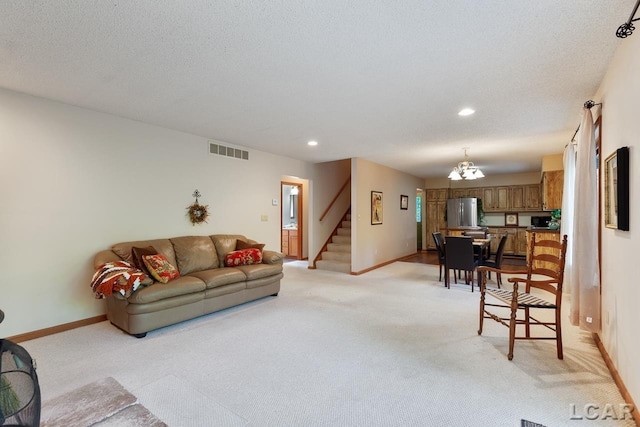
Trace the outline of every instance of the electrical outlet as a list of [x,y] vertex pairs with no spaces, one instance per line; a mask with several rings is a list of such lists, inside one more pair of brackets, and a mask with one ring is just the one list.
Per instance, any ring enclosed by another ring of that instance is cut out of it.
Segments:
[[263,222],[267,222],[268,220],[268,215],[261,215],[261,221]]
[[272,199],[272,206],[278,206],[278,200],[276,199]]
[[592,317],[586,317],[586,322],[588,323],[592,323],[593,321]]

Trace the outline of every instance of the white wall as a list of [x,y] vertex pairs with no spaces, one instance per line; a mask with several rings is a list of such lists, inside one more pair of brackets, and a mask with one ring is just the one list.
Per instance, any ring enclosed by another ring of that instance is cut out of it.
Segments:
[[640,34],[635,34],[621,41],[620,46],[593,101],[602,102],[602,148],[601,155],[605,158],[615,150],[623,146],[630,146],[630,231],[626,232],[605,228],[603,222],[601,238],[602,270],[601,274],[602,290],[602,330],[601,337],[605,347],[635,402],[640,404],[640,366],[638,359],[640,352],[640,335],[637,330],[640,323],[640,285],[636,277],[635,265],[638,261],[638,251],[640,247],[640,200],[637,196],[640,189],[640,123],[638,119],[640,91]]
[[[208,154],[208,139],[0,89],[0,269],[2,273],[0,306],[7,316],[0,326],[0,336],[10,336],[104,314],[103,302],[93,298],[89,285],[93,270],[93,255],[115,243],[130,240],[221,233],[239,233],[265,243],[267,249],[280,250],[280,206],[272,206],[271,200],[280,198],[280,180],[283,175],[308,177],[311,164],[250,149],[250,160],[246,161]],[[209,205],[211,216],[206,224],[192,226],[186,216],[186,209],[194,200],[191,195],[196,188],[202,193],[200,203]],[[261,215],[268,215],[268,222],[261,221]]]
[[[352,163],[352,272],[360,272],[372,267],[416,252],[417,240],[416,209],[416,188],[422,188],[423,179],[374,163],[356,157]],[[371,191],[383,191],[383,223],[379,225],[371,225]],[[406,195],[410,198],[408,210],[400,210],[400,195]]]

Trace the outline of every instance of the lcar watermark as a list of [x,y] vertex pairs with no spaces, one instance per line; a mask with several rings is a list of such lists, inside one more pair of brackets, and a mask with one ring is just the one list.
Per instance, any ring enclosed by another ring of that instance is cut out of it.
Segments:
[[631,404],[626,403],[614,404],[605,404],[603,405],[591,403],[586,403],[583,408],[579,408],[574,404],[570,404],[570,420],[634,420],[633,413],[635,407]]

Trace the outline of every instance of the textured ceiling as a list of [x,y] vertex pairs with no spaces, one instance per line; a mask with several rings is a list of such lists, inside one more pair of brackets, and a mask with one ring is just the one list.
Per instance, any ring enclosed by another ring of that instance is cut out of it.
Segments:
[[[423,177],[445,176],[463,156],[463,147],[469,147],[469,158],[487,174],[520,172],[540,170],[542,155],[560,153],[579,123],[582,103],[593,96],[621,39],[615,37],[616,28],[628,19],[634,0],[439,0],[358,0],[276,1],[254,0],[164,0],[58,1],[4,0],[0,2],[0,87],[195,134],[213,139],[313,162],[360,157]],[[473,107],[478,113],[467,118],[456,115],[462,107]],[[310,138],[319,141],[317,148],[305,145]]]

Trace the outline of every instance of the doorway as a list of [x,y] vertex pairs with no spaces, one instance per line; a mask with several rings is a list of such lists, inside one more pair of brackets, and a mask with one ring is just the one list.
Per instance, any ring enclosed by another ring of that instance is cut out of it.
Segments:
[[416,192],[416,213],[417,235],[417,251],[419,252],[423,250],[423,221],[422,214],[423,190],[418,188]]
[[302,248],[303,237],[302,232],[302,207],[303,189],[302,184],[293,182],[287,182],[283,181],[281,185],[281,233],[282,237],[281,242],[281,252],[288,258],[299,259],[303,259]]

